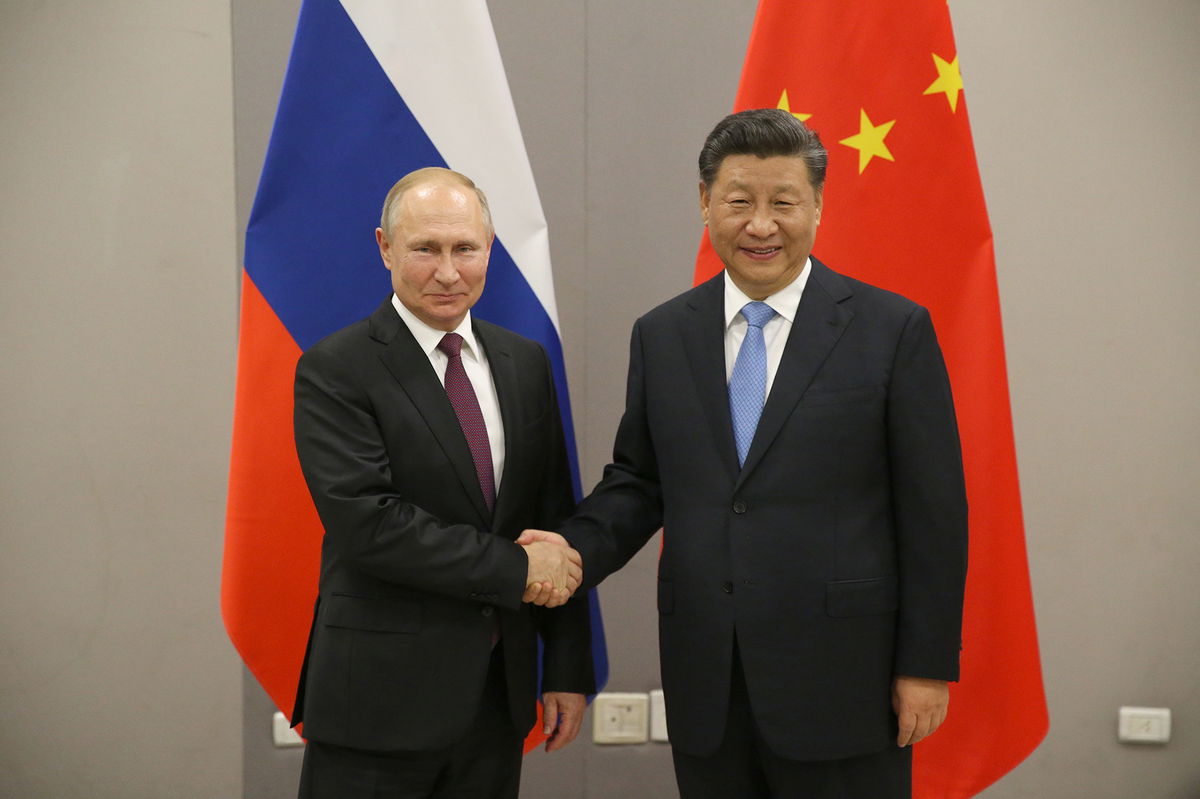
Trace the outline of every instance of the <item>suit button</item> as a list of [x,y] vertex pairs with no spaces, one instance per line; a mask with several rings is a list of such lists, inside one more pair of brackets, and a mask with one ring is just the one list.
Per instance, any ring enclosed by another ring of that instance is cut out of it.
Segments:
[[722,582],[722,589],[725,593],[730,594],[733,592],[733,583],[729,581]]
[[486,617],[490,617],[494,611],[493,607],[489,606],[486,606],[481,609],[481,614]]
[[738,500],[733,503],[732,509],[734,513],[738,514],[742,514],[746,512],[747,506],[745,502],[741,500]]

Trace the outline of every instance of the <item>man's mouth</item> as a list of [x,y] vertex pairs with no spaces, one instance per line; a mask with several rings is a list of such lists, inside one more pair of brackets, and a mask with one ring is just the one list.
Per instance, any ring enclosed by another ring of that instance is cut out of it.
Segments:
[[754,259],[767,259],[771,257],[782,249],[781,247],[741,247],[740,249],[750,257]]

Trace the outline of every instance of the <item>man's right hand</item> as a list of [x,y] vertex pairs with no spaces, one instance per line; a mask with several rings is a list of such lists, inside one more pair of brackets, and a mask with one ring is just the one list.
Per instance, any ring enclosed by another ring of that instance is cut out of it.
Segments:
[[582,560],[580,554],[569,545],[564,538],[553,532],[526,529],[516,541],[526,552],[529,562],[526,591],[523,597],[524,602],[551,607],[562,605],[571,597],[582,581]]

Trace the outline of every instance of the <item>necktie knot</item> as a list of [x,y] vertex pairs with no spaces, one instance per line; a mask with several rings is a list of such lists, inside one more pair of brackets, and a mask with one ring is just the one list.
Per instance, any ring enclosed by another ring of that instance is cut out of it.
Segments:
[[755,301],[746,304],[741,310],[741,313],[746,320],[749,326],[753,327],[762,328],[776,313],[770,306],[763,302],[759,301]]
[[463,339],[461,335],[452,332],[445,335],[437,345],[438,349],[451,358],[460,356]]

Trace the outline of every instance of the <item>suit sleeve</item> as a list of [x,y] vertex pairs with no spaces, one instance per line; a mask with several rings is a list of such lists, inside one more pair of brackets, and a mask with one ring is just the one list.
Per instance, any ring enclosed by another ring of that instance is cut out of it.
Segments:
[[514,543],[469,525],[446,523],[404,498],[394,485],[386,447],[371,402],[336,354],[317,348],[304,353],[296,368],[294,417],[295,441],[301,467],[325,530],[323,557],[351,561],[358,569],[378,579],[467,600],[483,601],[513,608],[520,607],[528,565],[526,554]]
[[[596,691],[591,641],[590,600],[586,589],[580,588],[568,602],[557,608],[532,607],[543,643],[541,692],[556,691],[590,694]],[[539,494],[537,516],[539,529],[555,530],[574,510],[576,503],[560,411],[549,360],[542,349],[548,410],[546,414],[550,430],[546,472]]]
[[657,462],[647,418],[645,374],[645,356],[640,321],[634,326],[631,338],[626,405],[615,439],[612,462],[606,467],[601,481],[582,503],[577,513],[563,525],[562,532],[582,554],[584,567],[584,586],[592,587],[624,565],[662,525],[663,509]]
[[967,560],[968,520],[961,452],[949,380],[928,312],[920,307],[909,316],[896,350],[887,410],[889,466],[892,477],[892,501],[897,541],[900,599],[894,672],[898,675],[958,680],[962,612]]

